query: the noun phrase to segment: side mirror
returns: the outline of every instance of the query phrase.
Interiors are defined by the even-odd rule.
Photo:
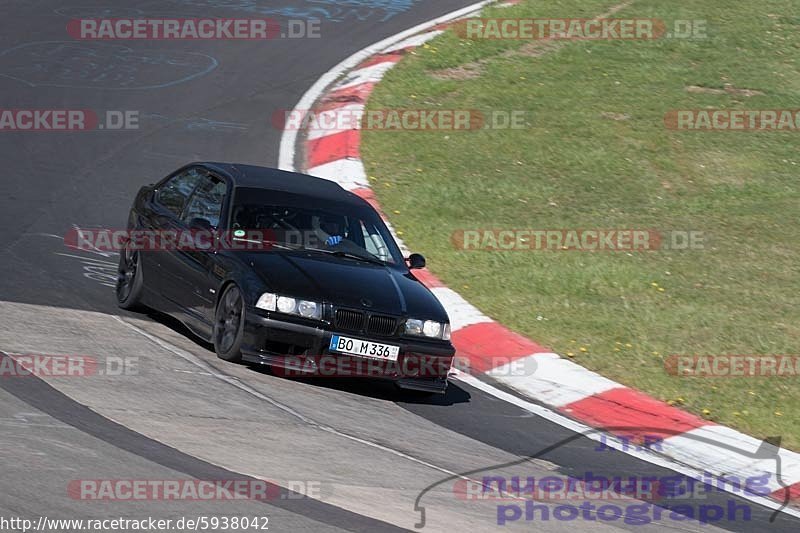
[[[420,269],[425,268],[426,264],[426,260],[423,255],[416,253],[412,253],[407,260],[410,269]]]
[[[204,218],[200,217],[195,217],[190,220],[189,225],[190,229],[196,229],[208,231],[213,231],[213,227],[210,222],[210,221]]]

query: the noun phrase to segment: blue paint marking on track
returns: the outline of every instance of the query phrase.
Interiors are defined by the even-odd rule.
[[[263,3],[256,0],[172,0],[171,4],[176,5],[209,9],[223,9],[234,10],[247,13],[254,16],[275,16],[305,19],[319,19],[335,22],[350,20],[385,22],[400,13],[410,10],[418,0],[304,0],[300,2],[295,2],[294,6],[278,5],[274,2]],[[159,8],[164,9],[171,2],[161,2]]]
[[[84,88],[114,90],[153,89],[173,86],[207,74],[218,66],[218,60],[208,55],[190,52],[157,50],[138,50],[125,46],[93,42],[55,41],[41,41],[20,45],[0,52],[0,76],[16,80],[33,87],[44,86],[67,88]]]

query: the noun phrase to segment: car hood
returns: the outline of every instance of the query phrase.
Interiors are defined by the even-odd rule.
[[[282,294],[377,312],[447,322],[447,314],[437,298],[421,283],[415,279],[405,270],[366,263],[349,259],[315,254],[272,252],[248,254],[248,260],[251,266],[273,292]]]

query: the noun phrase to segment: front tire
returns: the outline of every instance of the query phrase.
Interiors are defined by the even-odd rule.
[[[135,311],[144,309],[144,305],[142,304],[143,280],[141,269],[141,253],[136,250],[131,250],[129,242],[120,255],[120,259],[118,271],[118,277],[116,287],[116,294],[119,308]]]
[[[229,362],[241,362],[242,358],[241,349],[243,339],[245,314],[244,307],[244,301],[240,290],[237,285],[231,284],[226,288],[219,301],[215,315],[213,338],[214,349],[219,358]]]

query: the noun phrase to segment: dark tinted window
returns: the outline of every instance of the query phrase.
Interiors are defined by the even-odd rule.
[[[167,181],[159,190],[157,199],[160,204],[173,212],[176,216],[180,217],[188,199],[192,192],[203,176],[198,169],[194,168],[181,173]]]
[[[193,218],[202,218],[208,220],[212,226],[217,227],[219,224],[219,220],[223,201],[226,191],[226,186],[225,182],[212,176],[205,176],[189,202],[183,220],[188,225]]]
[[[279,245],[274,249],[279,250],[287,248],[335,252],[340,251],[377,259],[390,264],[403,264],[403,257],[389,231],[377,213],[371,207],[331,201],[307,196],[260,189],[238,188],[235,193],[230,221],[232,229],[259,231],[264,232],[264,238]]]

